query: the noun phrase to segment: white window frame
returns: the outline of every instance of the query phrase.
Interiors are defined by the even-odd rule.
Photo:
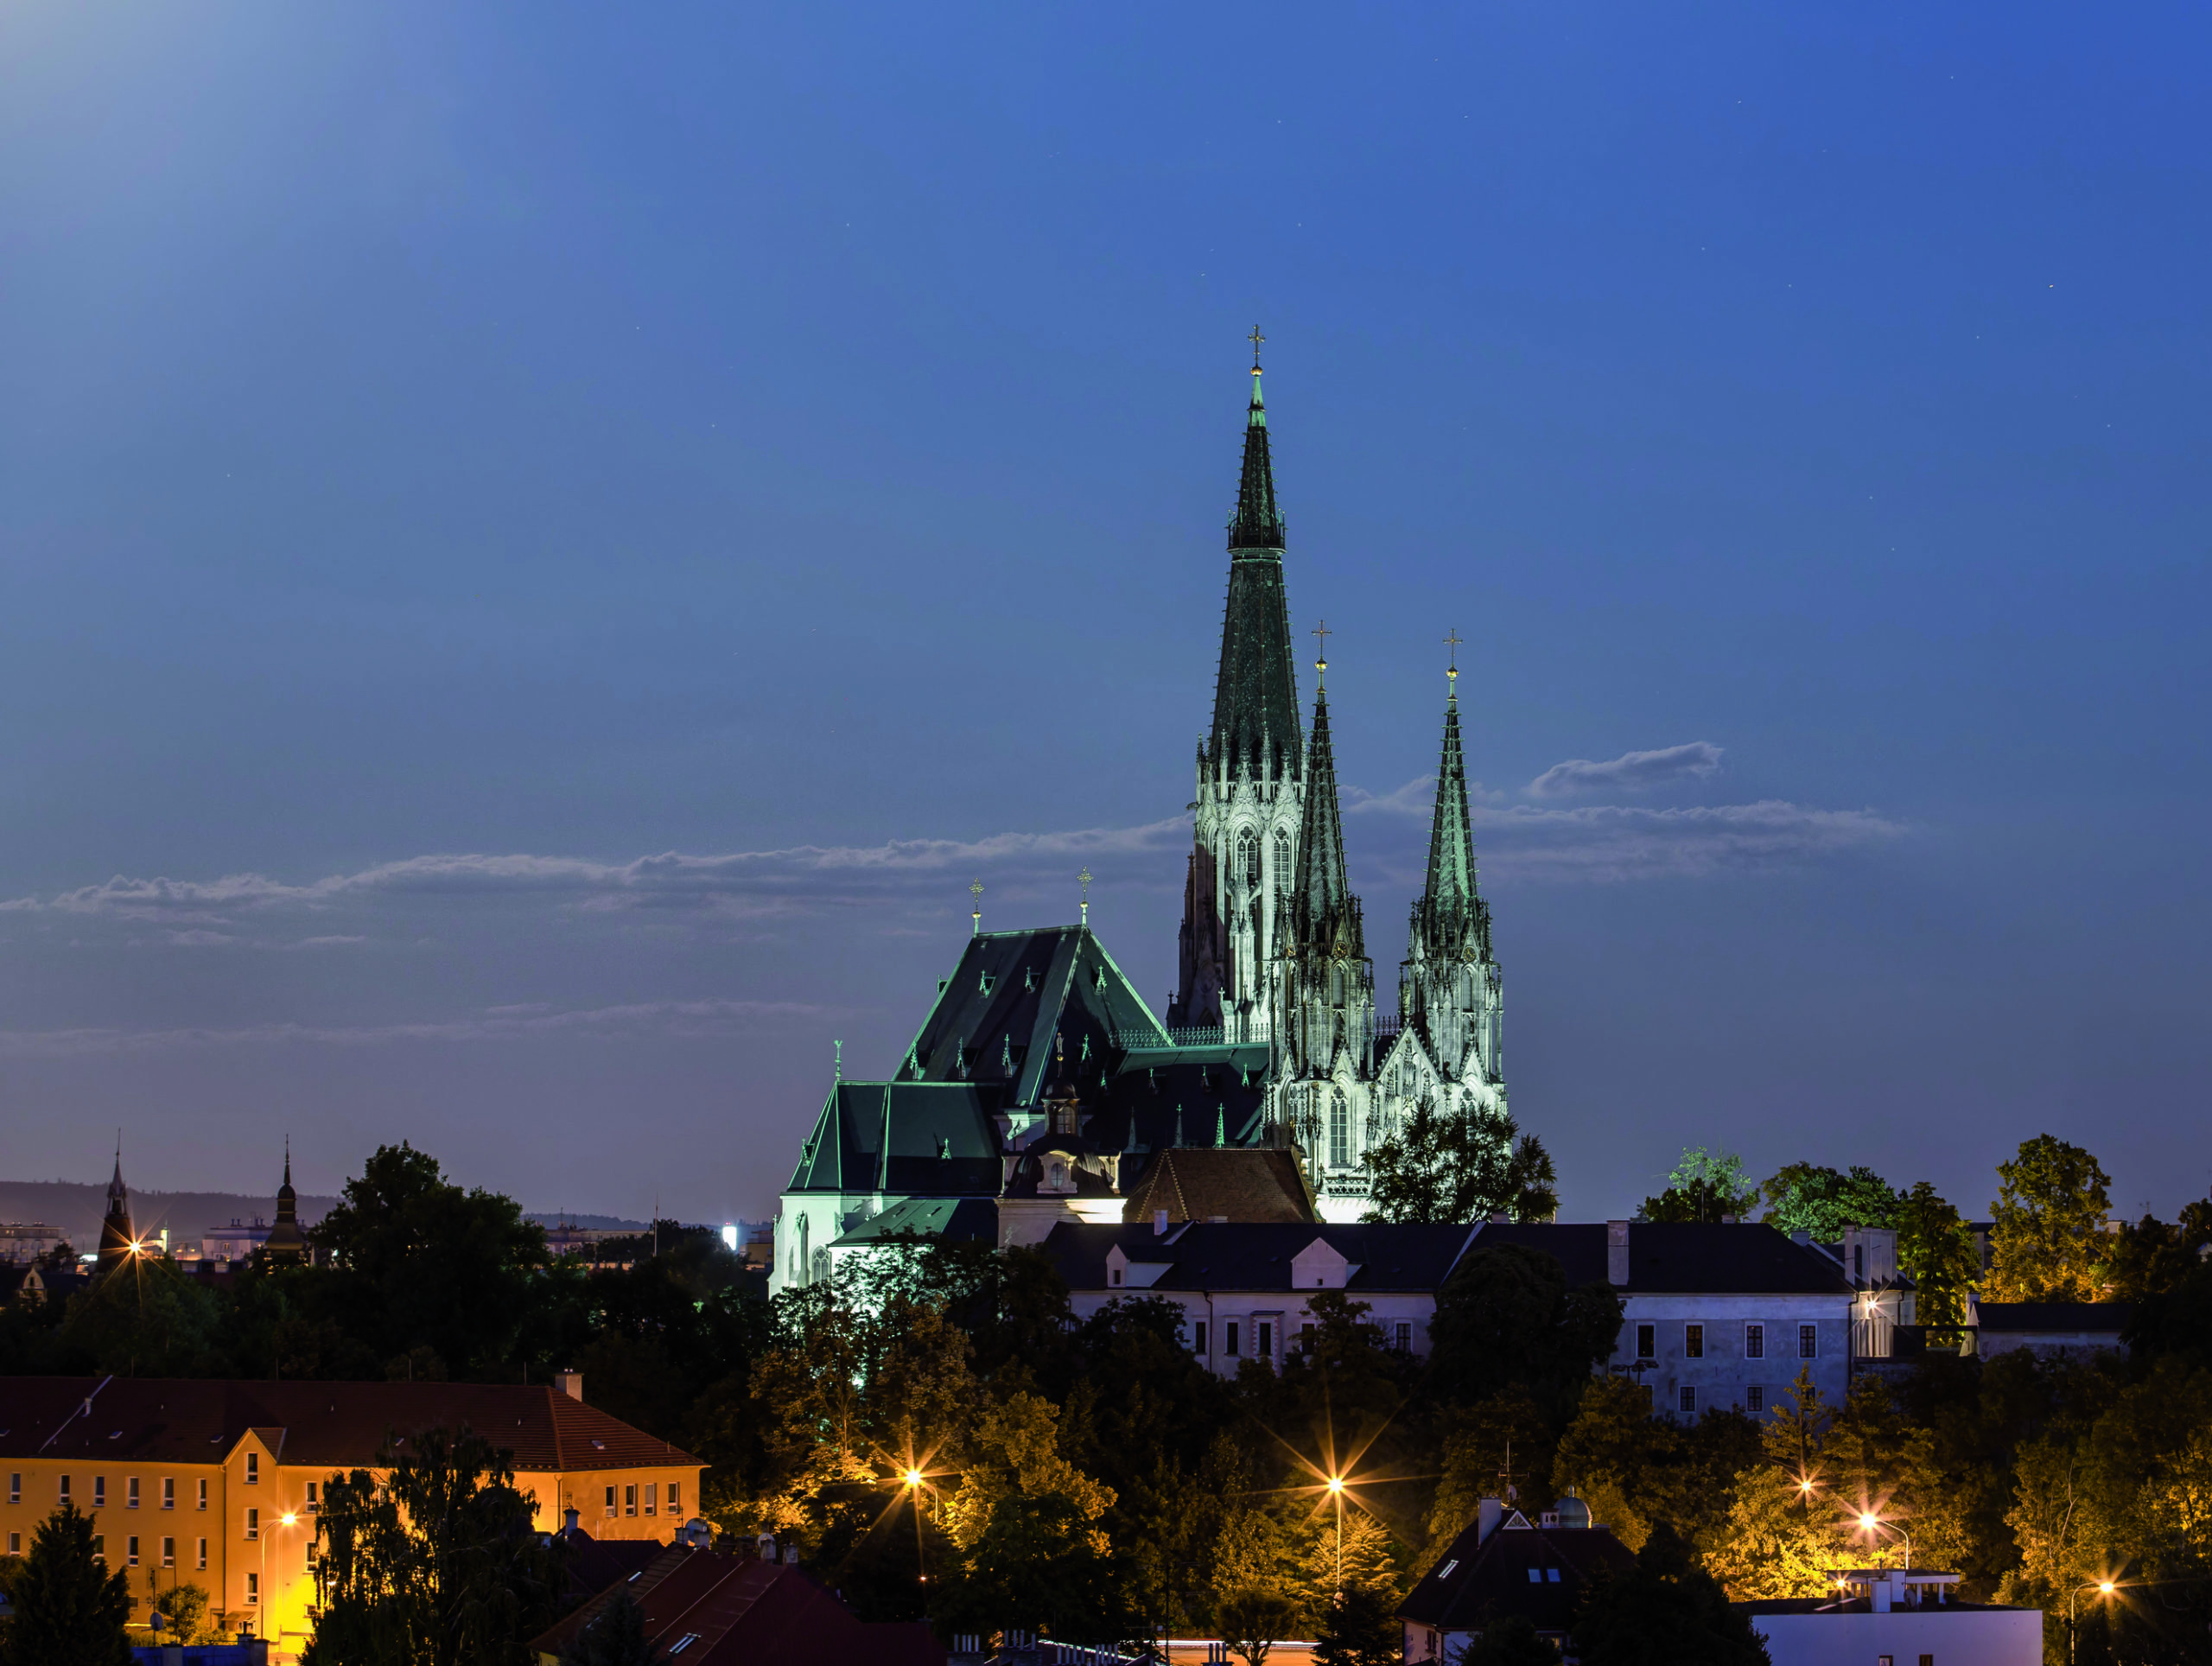
[[[1747,1359],[1761,1359],[1764,1358],[1765,1325],[1764,1321],[1745,1321],[1744,1326],[1744,1357]]]

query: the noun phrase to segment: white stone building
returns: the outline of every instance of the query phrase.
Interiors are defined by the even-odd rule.
[[[1958,1574],[1920,1569],[1882,1568],[1840,1573],[1835,1598],[1760,1601],[1738,1605],[1766,1643],[1772,1666],[2040,1666],[2044,1659],[2044,1616],[2040,1610],[1957,1601]]]

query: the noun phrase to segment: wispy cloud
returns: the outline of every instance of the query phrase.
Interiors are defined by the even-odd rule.
[[[448,1020],[351,1027],[276,1023],[232,1027],[190,1027],[154,1030],[81,1027],[41,1031],[0,1031],[0,1057],[48,1058],[111,1052],[310,1045],[359,1047],[412,1042],[482,1043],[563,1034],[610,1040],[709,1038],[754,1032],[790,1021],[842,1014],[852,1009],[803,1003],[705,999],[561,1009],[542,1005],[498,1007]]]
[[[1516,878],[1608,882],[1795,868],[1889,843],[1907,834],[1907,826],[1870,810],[1827,811],[1775,800],[1751,804],[1663,809],[1603,804],[1564,810],[1524,806],[1476,811],[1478,844],[1484,849],[1485,871]]]
[[[1707,741],[1694,741],[1660,749],[1630,752],[1608,762],[1572,759],[1552,766],[1529,784],[1528,794],[1539,799],[1584,797],[1603,792],[1637,792],[1675,784],[1709,779],[1720,770],[1723,748]]]

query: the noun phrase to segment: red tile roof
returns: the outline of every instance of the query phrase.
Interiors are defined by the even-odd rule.
[[[75,1457],[87,1459],[206,1464],[221,1461],[250,1430],[257,1431],[283,1465],[334,1468],[372,1466],[388,1437],[464,1425],[511,1453],[518,1472],[702,1466],[700,1459],[550,1387],[458,1383],[334,1383],[76,1377],[0,1377],[0,1458]]]
[[[611,1586],[530,1645],[541,1658],[556,1658],[625,1589],[644,1609],[646,1631],[673,1666],[750,1666],[772,1660],[780,1666],[944,1666],[946,1652],[925,1623],[864,1623],[799,1567],[678,1544],[668,1547],[639,1574]]]

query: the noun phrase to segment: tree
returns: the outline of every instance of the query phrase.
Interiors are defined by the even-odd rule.
[[[1263,1666],[1274,1644],[1297,1631],[1300,1612],[1295,1600],[1280,1591],[1256,1587],[1237,1591],[1224,1598],[1217,1607],[1217,1625],[1230,1651],[1242,1657],[1249,1666]]]
[[[1356,1583],[1348,1585],[1337,1598],[1322,1608],[1312,1657],[1314,1666],[1399,1666],[1404,1650],[1404,1628],[1395,1618],[1396,1593],[1386,1588]]]
[[[2137,1224],[2122,1225],[2107,1249],[2102,1272],[2113,1300],[2138,1304],[2177,1288],[2199,1268],[2208,1245],[2212,1245],[2212,1201],[2198,1200],[2185,1205],[2177,1222],[2169,1224],[2146,1214]]]
[[[1855,1165],[1846,1173],[1831,1167],[1799,1163],[1784,1167],[1764,1184],[1759,1192],[1767,1206],[1763,1219],[1785,1232],[1807,1231],[1816,1243],[1839,1240],[1847,1226],[1891,1226],[1899,1195],[1872,1170]]]
[[[361,1470],[328,1478],[316,1523],[318,1618],[302,1662],[311,1666],[527,1666],[526,1640],[551,1620],[557,1593],[552,1551],[535,1530],[531,1500],[515,1488],[511,1454],[465,1428],[395,1438],[378,1456],[388,1479]]]
[[[1482,1247],[1478,1245],[1458,1264],[1439,1293],[1432,1325],[1431,1382],[1439,1398],[1471,1402],[1487,1398],[1510,1385],[1520,1383],[1541,1400],[1578,1395],[1594,1364],[1611,1356],[1621,1323],[1622,1302],[1607,1285],[1570,1288],[1561,1262],[1547,1252],[1513,1243]]]
[[[1716,1539],[1731,1508],[1734,1479],[1759,1453],[1759,1428],[1742,1413],[1713,1409],[1688,1426],[1654,1415],[1642,1386],[1620,1376],[1590,1380],[1552,1464],[1554,1483],[1574,1486],[1594,1514],[1630,1549],[1639,1549],[1662,1523],[1702,1546]]]
[[[210,1623],[211,1594],[205,1587],[186,1580],[164,1588],[159,1570],[149,1564],[145,1570],[149,1606],[156,1630],[168,1634],[166,1639],[183,1645],[223,1641],[223,1633]]]
[[[56,1340],[65,1357],[74,1356],[100,1372],[147,1376],[190,1376],[204,1371],[220,1318],[219,1298],[162,1255],[128,1256],[69,1299]]]
[[[545,1260],[543,1230],[524,1219],[512,1199],[447,1182],[435,1159],[404,1143],[378,1148],[346,1187],[342,1200],[309,1232],[312,1242],[332,1262],[327,1297],[341,1327],[411,1376],[422,1376],[433,1361],[456,1377],[502,1372],[530,1311],[533,1270]]]
[[[1533,1621],[1524,1615],[1511,1615],[1487,1625],[1460,1652],[1449,1666],[1560,1666],[1560,1650],[1539,1632]]]
[[[1423,1097],[1401,1127],[1370,1149],[1363,1160],[1370,1178],[1370,1205],[1363,1218],[1378,1222],[1465,1223],[1503,1212],[1521,1220],[1547,1220],[1557,1211],[1556,1174],[1552,1160],[1535,1135],[1522,1135],[1510,1114],[1494,1104],[1459,1112],[1441,1112]]]
[[[126,1577],[121,1570],[110,1574],[95,1551],[92,1518],[65,1502],[35,1530],[29,1555],[15,1577],[12,1592],[14,1617],[6,1628],[3,1644],[5,1666],[130,1666],[132,1657],[124,1627],[130,1606]]]
[[[1768,1652],[1745,1612],[1732,1610],[1720,1584],[1695,1564],[1684,1541],[1662,1523],[1655,1528],[1637,1556],[1635,1565],[1598,1580],[1588,1593],[1574,1625],[1572,1640],[1584,1666],[1768,1666]]]
[[[1653,1222],[1719,1222],[1724,1217],[1744,1218],[1758,1199],[1758,1189],[1750,1182],[1742,1159],[1732,1154],[1709,1154],[1705,1147],[1686,1148],[1681,1160],[1669,1175],[1668,1187],[1661,1194],[1644,1199],[1635,1218]]]
[[[575,1635],[560,1656],[561,1666],[652,1666],[666,1658],[660,1648],[646,1636],[645,1610],[626,1587],[618,1587],[607,1606]]]
[[[2098,1264],[2105,1250],[2102,1224],[2109,1208],[2109,1179],[2089,1152],[2045,1134],[2023,1142],[2013,1161],[1999,1164],[1999,1197],[1992,1205],[1992,1262],[1984,1294],[1993,1301],[2094,1301],[2101,1294]]]
[[[1936,1193],[1931,1184],[1923,1180],[1898,1199],[1891,1222],[1897,1229],[1899,1268],[1914,1281],[1916,1292],[1916,1312],[1918,1323],[1929,1326],[1957,1326],[1964,1323],[1966,1295],[1980,1277],[1980,1251],[1972,1233],[1956,1209]]]
[[[1482,1499],[1501,1495],[1501,1485],[1510,1486],[1514,1495],[1505,1501],[1522,1507],[1541,1507],[1554,1496],[1549,1479],[1557,1440],[1541,1408],[1524,1387],[1514,1384],[1473,1405],[1456,1408],[1447,1421],[1439,1481],[1427,1525],[1427,1542],[1419,1565],[1434,1565],[1460,1533],[1478,1519]],[[1501,1481],[1510,1470],[1514,1478],[1510,1483]]]
[[[1120,1628],[1108,1576],[1110,1542],[1098,1523],[1116,1501],[1116,1493],[1076,1467],[1060,1451],[1058,1408],[1037,1395],[1023,1392],[996,1407],[986,1407],[976,1420],[972,1453],[957,1491],[943,1509],[944,1524],[951,1541],[966,1556],[970,1612],[999,1614],[1025,1625],[1042,1625],[1062,1635],[1095,1637]]]

